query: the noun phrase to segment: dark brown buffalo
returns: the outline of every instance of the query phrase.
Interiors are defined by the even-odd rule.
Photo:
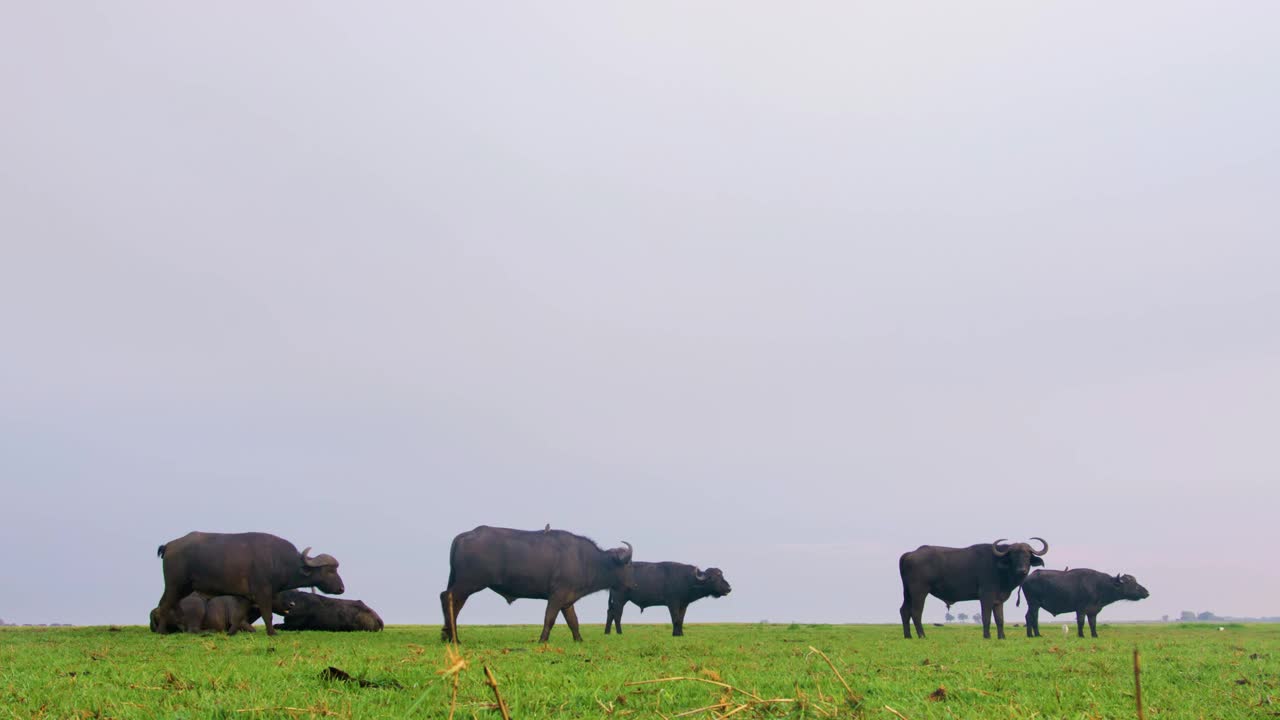
[[[384,626],[382,619],[361,600],[345,600],[292,590],[277,593],[275,600],[277,605],[284,604],[291,608],[283,623],[275,625],[276,629],[287,630],[351,631],[381,631]]]
[[[731,593],[731,588],[719,568],[709,568],[704,572],[695,566],[673,562],[660,562],[654,563],[638,561],[632,563],[635,583],[634,588],[610,589],[605,632],[609,634],[613,627],[621,634],[621,619],[626,602],[631,602],[640,607],[642,612],[646,608],[659,605],[668,607],[673,627],[673,636],[682,636],[685,613],[689,604],[707,596],[718,598]]]
[[[603,589],[632,586],[632,547],[624,541],[625,548],[603,550],[590,539],[562,530],[529,531],[481,526],[455,537],[450,549],[450,574],[447,589],[440,594],[444,623],[441,639],[448,640],[455,635],[455,621],[469,596],[488,587],[510,603],[519,598],[547,599],[540,642],[547,642],[557,614],[562,612],[576,642],[582,640],[573,603],[580,598]]]
[[[921,618],[926,596],[932,594],[950,606],[956,602],[980,600],[984,638],[990,638],[990,622],[994,613],[999,639],[1004,639],[1003,603],[1022,582],[1032,566],[1043,566],[1042,556],[1048,551],[1048,544],[1044,539],[1032,537],[1044,546],[1038,552],[1026,543],[1005,544],[1003,540],[960,548],[936,546],[922,546],[901,556],[899,562],[904,598],[900,613],[905,638],[911,639],[910,624],[914,622],[917,637],[925,637]]]
[[[255,632],[253,624],[260,616],[256,606],[243,598],[228,595],[212,597],[199,593],[193,593],[180,600],[177,615],[168,621],[162,621],[158,607],[151,612],[151,631],[162,634],[177,632],[199,633],[204,632],[225,632],[231,636],[240,631]],[[276,614],[287,615],[292,603],[277,601],[273,609]]]
[[[210,598],[197,593],[193,593],[182,599],[179,604],[183,624],[187,632],[224,632],[231,636],[240,631],[255,632],[252,624],[260,615],[249,600],[237,596],[223,595]]]
[[[1097,637],[1096,618],[1101,608],[1118,600],[1140,600],[1148,597],[1150,593],[1131,575],[1112,575],[1086,568],[1061,571],[1039,569],[1024,580],[1021,589],[1027,600],[1026,629],[1028,637],[1039,637],[1039,611],[1041,607],[1053,615],[1075,611],[1079,637],[1084,637],[1083,626],[1087,617],[1092,637]]]
[[[268,635],[276,633],[271,624],[274,595],[280,591],[304,587],[316,587],[327,593],[340,594],[345,590],[337,569],[339,561],[327,554],[310,557],[308,547],[300,554],[292,543],[276,536],[264,533],[248,533],[230,534],[193,532],[158,547],[157,554],[163,561],[165,590],[155,611],[159,625],[166,627],[178,624],[178,605],[181,599],[195,591],[211,596],[232,595],[244,598],[256,604],[266,622]]]

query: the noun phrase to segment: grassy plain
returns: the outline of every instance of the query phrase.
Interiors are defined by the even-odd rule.
[[[459,673],[455,717],[499,718],[482,667],[491,667],[513,718],[671,718],[691,710],[713,706],[689,717],[785,718],[1136,718],[1132,652],[1141,649],[1143,697],[1147,718],[1242,718],[1280,716],[1280,625],[1131,625],[1101,626],[1099,639],[1066,638],[1046,617],[1041,623],[1052,632],[1032,641],[1013,628],[1008,641],[984,641],[977,626],[929,627],[926,641],[901,639],[899,626],[751,625],[688,625],[684,638],[671,638],[668,626],[629,625],[622,636],[604,636],[600,625],[584,628],[586,641],[575,645],[562,625],[545,647],[533,642],[539,629],[529,626],[461,626],[464,667]],[[0,629],[0,718],[447,718],[452,701],[452,676],[441,672],[458,665],[438,639],[438,627],[393,626],[378,634],[282,633],[270,640],[263,632],[235,636],[152,635],[145,627]],[[370,685],[320,677],[328,666],[335,666]],[[853,692],[847,692],[831,666],[810,647],[823,651]],[[672,677],[699,678],[637,685],[627,683]]]

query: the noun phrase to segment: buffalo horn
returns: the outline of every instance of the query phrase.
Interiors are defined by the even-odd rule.
[[[328,565],[337,565],[337,561],[331,556],[327,554],[322,554],[315,557],[308,557],[311,547],[309,546],[302,551],[302,560],[304,565],[308,567],[322,567]]]
[[[626,546],[627,550],[624,559],[624,563],[632,561],[633,549],[631,544],[624,540],[623,539],[622,544]]]
[[[1008,554],[1009,550],[1003,550],[1003,551],[999,549],[999,544],[1005,541],[1007,539],[999,539],[992,543],[992,548],[993,554],[997,557],[1003,557]]]
[[[1046,554],[1049,548],[1048,543],[1043,538],[1035,537],[1031,537],[1030,540],[1038,540],[1043,546],[1041,550],[1037,551],[1033,550],[1033,554],[1037,556],[1042,556]]]
[[[706,580],[706,576],[703,571],[699,568],[695,568],[695,581],[702,582]]]

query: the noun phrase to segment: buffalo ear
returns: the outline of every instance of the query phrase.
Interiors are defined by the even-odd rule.
[[[1042,558],[1038,556],[1032,555],[1030,562],[1031,566],[1044,566],[1045,564]]]

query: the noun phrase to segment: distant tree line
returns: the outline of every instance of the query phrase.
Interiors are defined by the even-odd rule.
[[[1181,612],[1180,620],[1184,622],[1203,621],[1215,621],[1223,619],[1210,611],[1205,611],[1198,613],[1191,611],[1185,610]]]

